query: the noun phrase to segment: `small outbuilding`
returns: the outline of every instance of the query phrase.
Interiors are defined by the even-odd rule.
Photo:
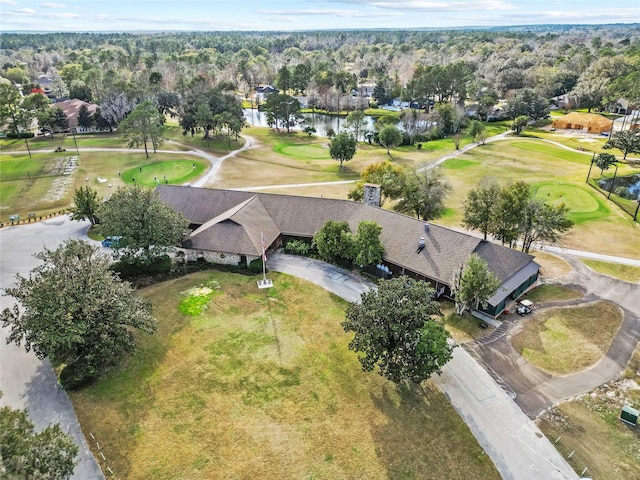
[[[635,426],[637,425],[639,414],[640,416],[640,411],[630,406],[625,405],[622,409],[620,419],[624,422],[630,425]]]
[[[588,133],[599,134],[612,131],[613,121],[606,118],[601,115],[588,113],[573,112],[555,119],[552,126],[557,129],[564,129],[583,130]]]

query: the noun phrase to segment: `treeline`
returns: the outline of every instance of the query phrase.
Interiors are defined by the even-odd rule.
[[[411,105],[414,113],[401,118],[411,143],[447,135],[457,135],[470,114],[481,120],[512,118],[516,130],[548,113],[551,98],[566,94],[565,104],[571,108],[614,109],[621,97],[633,104],[640,101],[640,30],[634,25],[607,25],[447,31],[422,30],[184,33],[144,34],[115,33],[107,34],[58,33],[46,34],[5,34],[0,37],[0,83],[20,85],[25,96],[38,91],[43,75],[50,77],[49,97],[78,99],[98,104],[101,111],[90,120],[83,115],[83,127],[114,128],[139,104],[152,100],[161,115],[177,115],[186,133],[237,135],[243,120],[238,96],[257,104],[266,102],[255,94],[257,86],[276,85],[282,96],[278,106],[266,106],[271,113],[281,106],[297,106],[288,96],[298,96],[304,106],[336,112],[357,110],[400,102]],[[0,99],[2,116],[17,132],[19,124],[28,125],[31,117],[43,118],[39,102],[9,98]],[[295,125],[296,108],[286,108],[284,127]],[[498,100],[507,98],[497,118],[494,114]],[[54,129],[64,120],[49,114]],[[437,124],[437,132],[428,130]]]
[[[640,36],[637,26],[630,25],[537,28],[445,31],[400,30],[346,31],[131,34],[127,33],[93,34],[86,33],[4,34],[0,37],[0,76],[30,88],[37,82],[38,75],[45,74],[62,79],[55,94],[60,97],[67,95],[99,103],[115,83],[131,89],[148,86],[160,77],[157,86],[170,91],[182,91],[195,76],[204,76],[213,84],[225,81],[233,83],[239,92],[250,93],[256,85],[275,84],[281,67],[286,66],[294,73],[297,68],[304,69],[309,78],[307,84],[320,98],[337,90],[348,90],[364,83],[383,85],[387,94],[384,99],[400,95],[419,70],[422,75],[432,67],[444,68],[452,64],[465,71],[463,97],[474,99],[482,89],[491,89],[501,98],[510,90],[534,88],[547,98],[576,90],[576,97],[596,107],[604,100],[597,87],[604,81],[626,76],[633,70],[638,71]]]

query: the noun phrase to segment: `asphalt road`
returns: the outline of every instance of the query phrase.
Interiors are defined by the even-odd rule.
[[[490,457],[504,480],[576,480],[578,476],[550,442],[505,391],[464,348],[456,348],[452,359],[444,368],[441,376],[433,376],[434,380],[469,427],[481,446]],[[370,283],[365,282],[359,277],[338,267],[303,257],[279,254],[271,254],[266,264],[270,270],[279,271],[308,280],[349,301],[358,301],[361,293],[371,287]]]
[[[566,276],[556,280],[559,283],[584,292],[585,298],[563,302],[558,302],[558,306],[580,305],[602,300],[607,300],[619,306],[624,314],[623,322],[604,357],[595,365],[583,371],[569,375],[553,375],[543,372],[531,364],[523,360],[510,343],[509,335],[505,335],[493,342],[487,343],[480,339],[474,348],[478,355],[492,367],[492,373],[507,384],[517,395],[516,402],[529,417],[534,418],[551,406],[576,395],[590,391],[601,385],[619,377],[626,367],[640,339],[640,285],[627,282],[594,272],[573,256],[563,256],[571,264],[573,271]],[[526,323],[533,316],[521,318],[512,314],[508,321],[511,327],[526,328]],[[537,312],[557,304],[541,305]]]
[[[27,408],[31,419],[39,431],[52,423],[60,423],[61,428],[75,440],[79,447],[78,463],[72,476],[73,480],[84,480],[105,479],[87,444],[68,396],[58,383],[50,364],[47,360],[41,361],[32,353],[27,353],[23,346],[19,347],[14,344],[5,344],[9,328],[2,328],[0,342],[0,389],[4,394],[0,401],[0,405],[8,405],[14,408]],[[65,216],[42,222],[17,227],[7,227],[0,229],[0,287],[5,288],[15,285],[15,277],[18,273],[25,276],[40,262],[32,256],[46,247],[52,249],[68,238],[85,238],[89,226],[88,222],[73,222]],[[3,295],[0,299],[2,309],[13,306],[15,299]]]

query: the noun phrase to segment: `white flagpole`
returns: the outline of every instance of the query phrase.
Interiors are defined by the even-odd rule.
[[[272,281],[266,278],[266,262],[267,258],[266,255],[266,251],[264,239],[263,232],[261,232],[262,259],[263,267],[263,279],[257,282],[259,289],[269,288],[273,286]]]
[[[263,234],[261,231],[261,237],[262,253],[263,273],[263,280],[266,281],[266,254]]]

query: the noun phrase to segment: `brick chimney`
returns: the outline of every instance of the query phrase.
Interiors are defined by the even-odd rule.
[[[368,205],[376,207],[380,207],[381,203],[381,186],[377,184],[368,184],[364,184],[364,189],[363,202]]]

